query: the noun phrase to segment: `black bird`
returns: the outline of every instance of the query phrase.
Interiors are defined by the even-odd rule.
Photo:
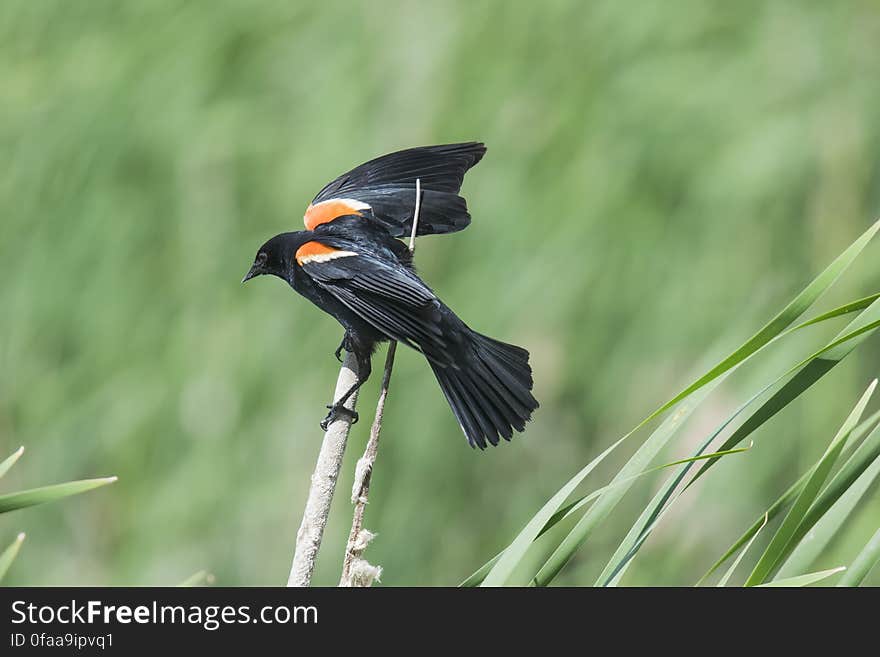
[[[358,380],[331,409],[321,425],[325,428],[340,415],[353,413],[341,405],[368,379],[371,371],[371,357],[378,343],[392,339],[423,352],[471,446],[497,445],[500,437],[510,440],[514,429],[521,431],[539,404],[531,393],[533,383],[528,351],[474,332],[448,308],[415,273],[410,250],[398,238],[410,235],[415,204],[415,180],[420,179],[421,196],[417,235],[456,232],[471,223],[465,200],[458,195],[465,172],[480,161],[486,150],[482,143],[465,143],[407,149],[374,159],[337,178],[318,193],[303,216],[307,230],[279,234],[261,246],[243,282],[262,274],[276,275],[342,324],[346,331],[335,357],[340,358],[342,348],[355,355],[358,365]]]

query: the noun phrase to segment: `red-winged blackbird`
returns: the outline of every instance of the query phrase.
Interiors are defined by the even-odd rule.
[[[325,428],[340,415],[352,413],[341,405],[371,374],[371,356],[379,342],[393,339],[424,353],[471,446],[498,445],[499,436],[509,440],[514,429],[521,432],[538,404],[531,392],[533,383],[528,351],[474,332],[452,312],[414,272],[410,250],[398,238],[410,235],[415,204],[415,180],[420,179],[421,196],[417,235],[456,232],[471,223],[465,200],[458,195],[465,172],[480,161],[486,150],[482,143],[462,143],[409,149],[382,156],[345,173],[321,190],[307,209],[304,219],[307,230],[280,234],[263,244],[243,282],[261,274],[271,274],[288,282],[292,288],[337,319],[346,331],[336,354],[338,359],[343,348],[355,355],[358,365],[358,380],[331,409],[321,425]]]

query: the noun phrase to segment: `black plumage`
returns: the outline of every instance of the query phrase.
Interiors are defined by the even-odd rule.
[[[372,216],[395,237],[408,237],[411,231],[415,197],[415,180],[419,178],[422,194],[417,235],[448,233],[461,230],[469,225],[471,219],[465,199],[458,195],[465,173],[480,161],[487,149],[481,142],[462,143],[412,148],[396,152],[373,159],[340,176],[323,188],[312,201],[313,205],[335,198],[353,198],[371,206]]]
[[[371,355],[378,343],[392,339],[423,353],[471,446],[483,448],[511,438],[514,430],[521,432],[538,404],[531,392],[533,383],[528,351],[474,332],[446,306],[416,274],[408,248],[394,236],[406,231],[406,220],[402,212],[380,219],[372,206],[316,223],[312,230],[284,233],[273,237],[261,247],[245,280],[264,273],[280,277],[320,308],[335,317],[346,330],[341,346],[355,355],[358,362],[358,381],[330,411],[322,427],[347,411],[341,404],[371,375]],[[408,194],[408,181],[427,180],[438,193],[457,194],[464,172],[481,158],[485,149],[481,144],[460,144],[402,151],[367,163],[331,183],[315,198],[318,203],[348,198],[367,204],[364,192],[394,180]]]

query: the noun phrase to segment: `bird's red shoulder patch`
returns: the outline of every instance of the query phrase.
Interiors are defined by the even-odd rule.
[[[357,256],[355,252],[339,249],[329,246],[317,241],[309,241],[302,245],[295,253],[295,258],[298,264],[302,266],[311,262],[324,262],[338,258],[344,257]]]
[[[309,230],[314,230],[317,226],[331,221],[341,216],[350,215],[360,215],[362,210],[370,209],[370,205],[366,203],[352,199],[329,199],[312,205],[309,205],[304,215],[304,221],[305,227]]]

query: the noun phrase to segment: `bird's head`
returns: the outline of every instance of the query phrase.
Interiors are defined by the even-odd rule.
[[[276,276],[286,280],[292,268],[293,256],[301,241],[297,239],[300,233],[283,233],[272,238],[262,245],[256,255],[252,266],[242,280],[243,283],[257,276],[267,274]]]

